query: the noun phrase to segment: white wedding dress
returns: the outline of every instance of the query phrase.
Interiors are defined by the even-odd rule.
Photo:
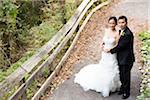
[[[101,59],[98,64],[92,64],[88,65],[81,69],[79,73],[75,74],[75,77],[74,82],[79,84],[85,91],[90,90],[95,90],[97,92],[101,92],[104,97],[110,96],[109,95],[110,92],[114,92],[118,89],[120,88],[121,84],[119,76],[119,72],[118,65],[116,57],[116,54],[114,54],[102,52],[102,56]],[[107,36],[104,36],[103,41],[105,43],[104,48],[112,48],[115,44],[115,39],[116,38],[105,35]]]

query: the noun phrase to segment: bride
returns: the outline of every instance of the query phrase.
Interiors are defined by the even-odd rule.
[[[102,55],[101,59],[98,64],[91,64],[86,66],[80,70],[80,72],[75,75],[75,77],[74,82],[79,84],[85,91],[90,90],[95,90],[97,92],[101,92],[104,97],[110,96],[109,95],[110,92],[114,92],[118,89],[120,88],[121,84],[119,74],[119,70],[117,61],[116,54],[107,53],[103,51],[102,50]],[[117,21],[116,17],[110,17],[108,20],[108,24],[109,28],[105,29],[105,33],[103,39],[102,48],[103,50],[108,49],[110,49],[116,46],[118,42],[119,38],[119,34],[116,33],[118,33],[115,28],[116,24],[117,26]]]

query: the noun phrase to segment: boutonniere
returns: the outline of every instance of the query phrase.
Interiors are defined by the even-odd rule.
[[[125,34],[125,32],[122,32],[121,36],[124,36]]]

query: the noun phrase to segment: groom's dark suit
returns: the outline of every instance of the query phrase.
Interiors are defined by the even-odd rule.
[[[133,65],[133,63],[135,60],[135,59],[133,51],[133,44],[134,38],[133,34],[127,26],[126,29],[122,32],[125,34],[122,34],[119,40],[118,45],[114,48],[110,50],[111,53],[114,54],[112,53],[117,53],[117,57],[120,73],[120,79],[122,84],[121,88],[121,92],[122,91],[125,93],[130,94],[130,72]]]

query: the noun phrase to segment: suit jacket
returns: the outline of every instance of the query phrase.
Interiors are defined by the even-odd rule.
[[[113,54],[113,53],[117,53],[117,58],[119,66],[120,65],[129,65],[133,64],[133,63],[135,60],[133,49],[133,45],[134,39],[133,33],[131,31],[127,26],[126,29],[122,32],[126,33],[122,35],[121,36],[118,42],[118,45],[109,51]]]

